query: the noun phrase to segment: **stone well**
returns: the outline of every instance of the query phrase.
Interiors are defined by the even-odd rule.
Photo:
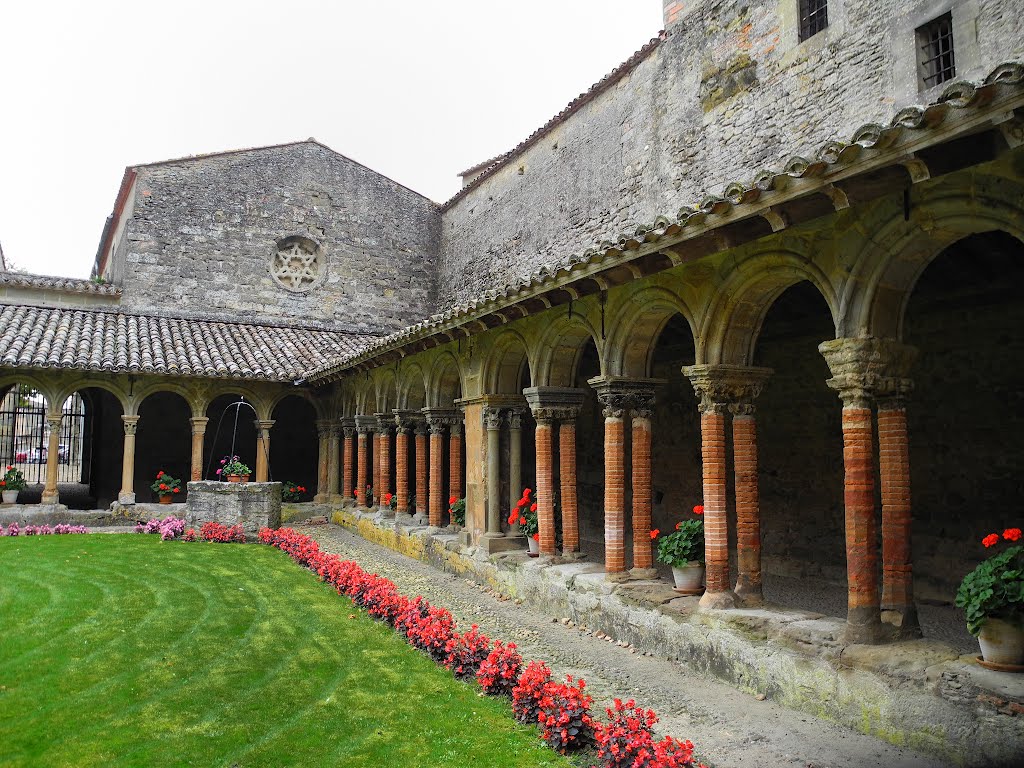
[[[215,522],[230,526],[241,524],[248,538],[254,538],[261,527],[279,528],[281,521],[282,484],[278,482],[256,483],[232,483],[216,481],[194,481],[188,483],[188,493],[185,518],[188,525],[197,528],[207,522]]]

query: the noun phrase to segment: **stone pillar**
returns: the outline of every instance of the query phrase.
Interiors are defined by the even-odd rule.
[[[397,500],[396,513],[407,516],[409,507],[409,470],[408,459],[410,435],[415,425],[413,419],[416,412],[405,410],[395,410],[394,422],[396,430],[395,455],[396,492]]]
[[[328,427],[328,470],[326,490],[329,502],[336,503],[340,501],[339,488],[340,479],[341,449],[340,441],[341,433],[341,426],[337,423],[330,423]]]
[[[415,493],[416,521],[421,524],[426,524],[428,520],[428,507],[429,503],[428,484],[428,427],[424,418],[418,417],[415,421],[415,460],[416,464],[415,475]]]
[[[342,418],[342,424],[343,436],[341,493],[343,506],[348,506],[353,503],[354,477],[353,468],[356,461],[355,450],[355,443],[356,427],[354,418]]]
[[[486,531],[483,536],[486,539],[502,537],[501,522],[501,501],[499,497],[500,487],[500,432],[503,420],[501,410],[495,407],[487,406],[484,411],[487,445],[487,488],[486,511]]]
[[[329,499],[328,480],[330,459],[330,442],[329,424],[327,420],[317,420],[315,424],[318,436],[318,455],[317,492],[314,498],[315,503],[327,503]]]
[[[654,405],[653,391],[648,397],[638,393],[634,397],[631,430],[632,485],[633,577],[651,580],[658,575],[653,563],[653,548],[650,534],[652,521],[652,473],[651,450],[652,443],[651,422]]]
[[[133,486],[134,479],[135,447],[136,432],[139,419],[138,415],[131,416],[121,415],[124,427],[124,440],[122,470],[122,485],[118,499],[119,503],[127,505],[135,504],[136,497]],[[56,466],[54,466],[53,491],[56,495]],[[47,472],[47,489],[50,485],[50,474],[48,465]],[[59,420],[56,428],[59,432]],[[51,435],[54,433],[51,424]]]
[[[509,413],[508,419],[509,431],[509,503],[505,513],[509,515],[520,499],[523,490],[522,477],[522,413],[516,409],[512,409]],[[518,524],[510,527],[510,535],[519,535],[519,529]]]
[[[378,476],[379,480],[379,488],[375,487],[374,492],[379,509],[383,516],[389,517],[393,514],[389,506],[384,503],[384,494],[393,492],[391,485],[391,434],[393,422],[393,415],[378,413],[378,432],[379,466]]]
[[[48,429],[47,458],[44,487],[41,498],[41,504],[59,504],[58,478],[60,430],[62,421],[62,412],[46,414],[46,422]],[[134,457],[134,428],[132,434],[133,459]],[[127,421],[126,424],[126,447],[128,442],[127,435]],[[134,493],[132,499],[130,503],[134,503]]]
[[[356,470],[355,490],[357,507],[365,507],[367,503],[366,494],[366,489],[368,478],[368,453],[371,447],[368,443],[372,443],[368,436],[372,431],[376,421],[374,417],[361,415],[355,417],[357,437]]]
[[[276,421],[273,420],[257,420],[255,423],[257,430],[257,434],[255,482],[268,482],[269,478],[270,431]]]
[[[845,640],[851,643],[881,643],[887,634],[882,625],[878,577],[878,555],[874,473],[875,469],[872,403],[876,396],[892,397],[909,391],[912,385],[904,375],[914,360],[916,351],[893,340],[868,338],[843,338],[824,342],[818,346],[833,375],[826,383],[838,392],[843,404],[842,424],[844,445],[844,493],[848,582],[848,616]],[[896,539],[888,544],[896,565],[905,554],[909,566],[909,487],[901,499],[903,460],[898,457],[900,438],[897,433],[899,417],[885,416],[882,421],[888,431],[885,440],[887,455],[883,475],[889,474],[888,490],[890,537]],[[909,580],[909,570],[903,572]]]
[[[461,498],[465,495],[462,479],[462,457],[463,445],[462,430],[463,426],[461,414],[457,414],[450,426],[449,451],[449,483],[451,495]]]
[[[205,432],[209,421],[208,417],[192,417],[190,420],[192,437],[191,452],[191,459],[190,480],[195,481],[203,480],[204,442]]]

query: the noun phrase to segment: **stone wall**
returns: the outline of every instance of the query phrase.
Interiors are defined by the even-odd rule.
[[[914,64],[915,26],[953,8],[958,78],[981,79],[998,63],[1024,57],[1024,21],[1014,0],[961,0],[943,3],[864,0],[830,0],[830,27],[801,44],[797,42],[796,0],[697,0],[678,9],[667,39],[629,73],[451,204],[444,212],[439,275],[440,302],[455,302],[525,277],[539,269],[664,215],[674,217],[682,206],[694,205],[734,181],[748,182],[764,167],[780,168],[793,155],[811,156],[830,139],[848,139],[857,127],[869,122],[887,123],[901,106],[933,100],[943,86],[920,93]]]
[[[241,525],[247,537],[253,539],[262,527],[279,528],[281,523],[281,483],[228,483],[213,481],[188,482],[188,499],[185,518],[188,525],[197,529],[205,522],[216,522],[228,526]]]
[[[435,203],[315,142],[304,143],[162,163],[139,167],[130,218],[116,247],[110,278],[123,286],[122,307],[135,310],[189,311],[260,322],[282,320],[364,332],[386,332],[406,326],[430,315],[439,221]],[[271,276],[270,264],[283,238],[300,236],[319,246],[324,261],[311,289],[296,293],[283,287]]]

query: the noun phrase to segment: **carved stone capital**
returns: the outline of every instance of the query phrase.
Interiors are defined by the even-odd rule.
[[[586,391],[582,389],[554,387],[533,387],[522,390],[534,417],[538,422],[559,421],[574,421],[578,416],[586,396]]]
[[[394,409],[394,423],[398,433],[408,434],[413,430],[420,415],[419,411],[402,409]]]
[[[498,407],[486,406],[483,410],[482,414],[484,425],[487,430],[500,430],[503,422],[502,410]]]
[[[720,365],[696,365],[683,367],[682,371],[690,381],[699,400],[699,410],[703,413],[722,413],[731,412],[740,415],[751,415],[754,409],[753,402],[760,394],[766,381],[773,373],[772,369],[748,366]]]
[[[832,377],[826,381],[829,387],[837,391],[845,407],[868,408],[874,400],[890,402],[894,398],[903,398],[913,390],[913,381],[909,377],[909,373],[917,357],[918,349],[889,338],[883,339],[867,337],[863,338],[840,338],[821,343],[818,348],[829,366]]]
[[[667,382],[662,379],[632,379],[614,376],[598,376],[587,381],[594,388],[602,405],[605,418],[622,418],[628,410],[634,410],[639,418],[650,418],[653,412],[656,389]]]
[[[192,417],[190,420],[193,435],[204,435],[209,421],[209,417]]]
[[[344,417],[339,420],[341,428],[345,438],[348,439],[354,437],[357,429],[355,419],[352,417]]]
[[[359,435],[364,435],[375,432],[377,428],[377,417],[370,415],[358,415],[354,417],[356,431]]]
[[[394,426],[394,418],[393,414],[385,413],[375,413],[374,415],[377,421],[377,432],[381,435],[390,435],[392,427]]]
[[[508,412],[507,420],[510,430],[522,430],[522,425],[523,411],[520,409],[513,409]]]
[[[140,418],[138,415],[132,416],[128,416],[122,415],[122,419],[124,428],[124,434],[132,436],[136,435],[138,422]],[[60,429],[61,419],[59,416],[47,416],[46,421],[51,430]]]

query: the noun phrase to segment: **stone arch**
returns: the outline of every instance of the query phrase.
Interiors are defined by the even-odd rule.
[[[284,400],[289,397],[297,397],[306,401],[313,409],[316,418],[320,419],[327,418],[326,411],[323,400],[316,397],[312,390],[293,387],[289,389],[283,388],[277,391],[267,399],[267,408],[271,419],[274,418],[273,414],[278,405]]]
[[[135,415],[139,416],[136,432],[134,474],[133,483],[137,500],[157,502],[158,498],[149,488],[157,472],[162,471],[182,481],[181,500],[185,499],[187,482],[191,474],[191,425],[189,420],[195,414],[187,392],[173,385],[152,386],[147,393],[137,399]]]
[[[269,460],[269,476],[274,480],[294,482],[307,489],[306,498],[318,492],[318,458],[319,442],[317,422],[321,417],[315,400],[302,391],[285,391],[284,395],[278,398],[270,415],[275,424],[270,431]]]
[[[830,281],[824,271],[801,254],[790,251],[771,251],[742,262],[715,291],[715,297],[704,320],[702,332],[704,361],[711,364],[751,365],[760,331],[768,312],[776,300],[789,288],[801,282],[807,281],[814,286],[824,299],[829,309],[834,327],[836,323],[838,299]]]
[[[47,409],[54,403],[63,402],[60,398],[61,390],[44,375],[40,375],[29,371],[18,370],[0,376],[0,391],[4,396],[10,388],[20,384],[26,384],[43,396]]]
[[[598,343],[598,334],[591,323],[586,317],[576,314],[571,317],[566,314],[562,314],[547,326],[535,343],[535,358],[537,362],[537,372],[536,379],[540,386],[572,387],[580,361],[588,342],[593,342],[598,351],[599,363],[601,356],[601,347]]]
[[[652,357],[662,331],[673,316],[681,314],[690,326],[695,339],[697,338],[693,312],[684,300],[675,292],[665,287],[653,286],[633,294],[615,314],[619,318],[608,335],[604,364],[606,374],[642,378],[650,376]]]
[[[398,390],[397,401],[397,407],[404,409],[420,410],[427,405],[426,376],[424,370],[417,361],[407,366],[403,371],[397,385]]]
[[[462,396],[464,390],[463,381],[463,371],[457,356],[450,351],[446,350],[438,355],[434,360],[429,370],[427,380],[427,394],[428,406],[441,408],[451,406],[456,399]]]
[[[209,398],[201,395],[195,389],[191,389],[183,384],[172,379],[168,378],[145,383],[130,397],[130,409],[125,410],[126,415],[137,415],[142,404],[151,395],[162,392],[177,394],[188,403],[193,417],[202,417],[209,403]]]
[[[525,373],[530,386],[534,381],[533,366],[529,356],[530,347],[524,336],[517,329],[506,328],[496,336],[484,361],[484,374],[483,379],[486,392],[492,394],[521,394],[521,384]]]
[[[395,374],[392,369],[385,369],[375,379],[375,404],[376,412],[383,413],[387,413],[397,406],[397,382]]]
[[[915,209],[913,222],[906,222],[902,211],[893,211],[861,253],[844,295],[846,324],[838,330],[841,335],[865,335],[903,339],[905,311],[914,287],[929,264],[949,247],[967,236],[1001,230],[1024,243],[1024,184],[1001,178],[978,176],[972,190],[954,189],[934,194]],[[916,222],[922,220],[928,223],[925,229]]]
[[[230,389],[224,386],[211,397],[204,415],[209,418],[204,439],[204,450],[203,479],[219,479],[215,473],[219,459],[231,453],[232,435],[236,424],[234,410],[229,407],[243,395],[255,411],[245,407],[239,408],[237,416],[237,431],[234,443],[234,453],[254,471],[256,466],[257,438],[255,423],[257,419],[265,419],[270,415],[260,408],[262,401],[251,401],[250,395],[241,388]]]
[[[351,380],[351,397],[350,401],[354,409],[351,415],[365,415],[373,412],[375,408],[375,385],[367,376],[361,379],[355,378]]]
[[[240,381],[218,381],[206,394],[204,411],[201,415],[209,415],[209,409],[214,400],[229,395],[244,397],[254,408],[258,419],[270,419],[270,411],[265,394],[258,389]]]

